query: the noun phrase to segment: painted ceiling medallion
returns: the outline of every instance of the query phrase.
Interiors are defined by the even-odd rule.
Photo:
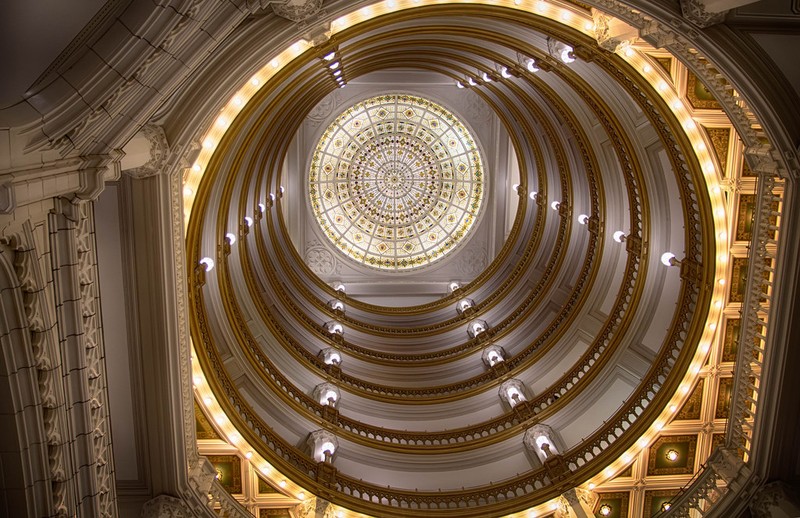
[[[477,221],[484,198],[484,175],[483,162],[474,139],[461,121],[443,107],[427,99],[406,94],[389,94],[371,98],[347,108],[324,132],[315,149],[309,175],[309,194],[313,212],[324,233],[337,249],[355,261],[379,269],[394,271],[410,270],[439,260],[462,243]]]

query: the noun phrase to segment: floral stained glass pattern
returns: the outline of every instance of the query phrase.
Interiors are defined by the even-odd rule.
[[[343,253],[360,263],[376,268],[396,271],[407,270],[432,263],[455,249],[475,225],[482,205],[485,181],[483,163],[475,141],[465,126],[449,111],[430,100],[406,94],[387,94],[367,99],[345,110],[324,132],[315,149],[309,174],[309,193],[312,210],[325,235]]]

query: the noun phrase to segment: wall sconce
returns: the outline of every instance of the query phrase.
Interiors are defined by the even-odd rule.
[[[515,378],[506,381],[500,386],[498,394],[502,401],[505,401],[512,409],[521,402],[527,400],[525,395],[526,389],[524,383],[520,380]]]
[[[316,400],[322,405],[333,407],[337,405],[340,398],[340,392],[337,386],[330,383],[323,383],[316,386],[313,393]]]
[[[342,358],[341,354],[337,349],[333,348],[327,348],[322,350],[321,350],[319,354],[325,364],[335,366],[340,366],[342,362]]]
[[[505,357],[505,353],[502,347],[496,345],[492,345],[483,350],[482,359],[485,364],[490,368],[504,361]]]
[[[312,457],[318,462],[324,462],[331,463],[335,454],[338,449],[338,440],[335,435],[325,429],[320,429],[310,433],[307,442],[312,452]]]

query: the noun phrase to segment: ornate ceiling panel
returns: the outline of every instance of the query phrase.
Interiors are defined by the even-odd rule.
[[[475,141],[465,126],[452,113],[432,101],[411,95],[395,94],[376,97],[360,102],[344,111],[324,132],[314,152],[309,177],[310,202],[315,216],[328,239],[346,255],[362,264],[388,270],[409,270],[439,260],[462,243],[478,218],[483,200],[484,168]]]

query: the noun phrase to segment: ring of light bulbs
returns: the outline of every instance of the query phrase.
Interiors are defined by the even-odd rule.
[[[705,136],[676,91],[667,81],[663,72],[652,66],[644,54],[632,46],[622,46],[616,53],[652,85],[680,123],[702,167],[713,211],[716,240],[715,288],[704,331],[690,366],[678,390],[657,419],[629,450],[582,485],[589,490],[615,476],[629,463],[638,452],[650,445],[661,430],[677,412],[697,378],[710,349],[711,341],[720,319],[728,259],[727,216],[719,180],[721,175],[711,154]],[[241,86],[222,108],[219,116],[204,134],[201,151],[185,178],[183,193],[184,227],[188,224],[197,190],[209,161],[232,121],[254,94],[283,67],[313,47],[311,42],[302,38],[277,54]],[[351,12],[332,21],[330,36],[376,17],[391,12],[442,3],[490,4],[532,12],[594,37],[594,21],[585,14],[541,0],[383,0]],[[238,449],[262,475],[287,493],[302,501],[306,496],[304,488],[285,479],[266,459],[255,453],[252,447],[243,440],[218,403],[207,382],[193,348],[192,369],[195,393],[207,412],[213,416],[219,430],[229,443]],[[511,516],[533,517],[551,512],[559,505],[553,500]],[[213,269],[214,261],[208,256],[197,261],[207,272]],[[339,507],[335,515],[339,518],[361,514]],[[526,67],[532,72],[538,71],[534,60],[530,60]],[[225,236],[231,246],[235,241],[235,235],[229,233]],[[508,79],[508,71],[500,70],[501,77]],[[663,251],[662,257],[675,256],[669,251]],[[470,76],[468,82],[470,86],[478,86]],[[584,224],[589,220],[581,215],[579,223]]]

